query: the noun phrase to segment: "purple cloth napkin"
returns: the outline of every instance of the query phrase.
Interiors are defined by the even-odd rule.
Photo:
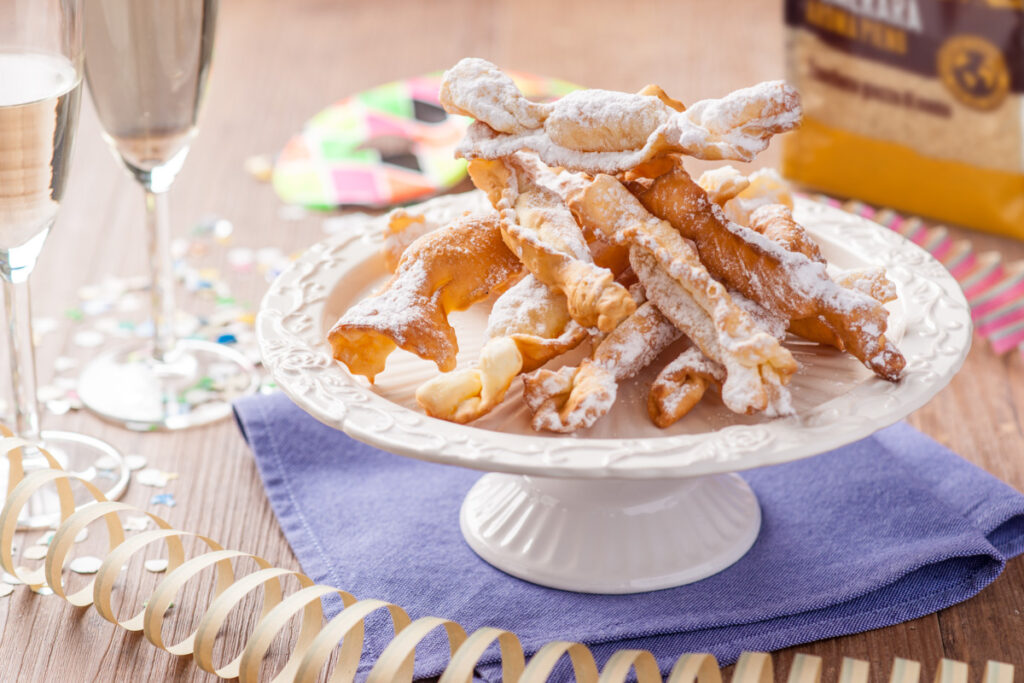
[[[237,419],[253,451],[273,509],[305,572],[317,581],[349,591],[361,598],[379,598],[401,605],[415,618],[429,614],[454,619],[470,631],[486,625],[510,629],[520,637],[529,655],[550,640],[575,640],[591,645],[600,664],[619,648],[651,649],[665,672],[683,652],[712,652],[722,664],[732,663],[743,650],[765,651],[890,625],[931,613],[975,595],[1001,572],[1007,558],[1024,551],[1024,496],[908,426],[900,423],[857,443],[809,459],[742,473],[760,500],[764,517],[760,536],[748,555],[720,574],[684,587],[634,595],[600,596],[546,589],[508,576],[480,560],[461,538],[457,517],[464,495],[482,473],[404,458],[372,448],[314,420],[281,395],[249,397],[236,404]],[[417,650],[416,676],[437,676],[449,659],[442,634]],[[384,628],[368,632],[363,675],[389,639]],[[499,681],[500,669],[493,661],[478,670],[480,680]],[[326,604],[331,617],[341,609],[338,601]],[[567,667],[556,680],[571,678]]]

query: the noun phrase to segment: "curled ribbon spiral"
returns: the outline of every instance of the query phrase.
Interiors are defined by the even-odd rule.
[[[300,572],[276,568],[261,557],[223,547],[211,538],[174,529],[160,517],[119,502],[109,501],[87,479],[61,469],[54,456],[0,427],[0,452],[9,462],[8,491],[0,516],[0,567],[30,586],[47,586],[57,595],[79,608],[91,606],[104,618],[130,631],[141,631],[152,644],[176,656],[191,656],[199,667],[224,679],[237,678],[244,683],[258,681],[261,662],[281,630],[301,613],[299,632],[285,665],[273,678],[274,683],[315,681],[341,644],[329,682],[353,681],[361,661],[367,616],[382,611],[388,614],[395,635],[371,667],[369,683],[411,682],[416,646],[433,631],[444,629],[452,655],[439,683],[469,683],[482,657],[496,643],[501,657],[502,680],[508,683],[542,683],[566,657],[579,683],[621,683],[633,675],[639,683],[663,683],[657,662],[650,651],[624,649],[615,653],[600,671],[592,653],[584,644],[559,641],[547,643],[527,661],[520,640],[511,632],[486,626],[468,634],[457,622],[437,617],[410,618],[402,607],[376,599],[358,599],[343,590],[317,584]],[[13,544],[19,514],[34,493],[46,487],[56,488],[62,519],[48,548],[41,570],[15,566]],[[135,554],[159,540],[167,547],[167,572],[138,614],[121,621],[110,602],[116,578]],[[192,633],[177,643],[167,644],[162,635],[163,620],[179,590],[200,573],[212,567],[216,578],[214,597]],[[110,548],[94,578],[86,586],[68,595],[61,575],[78,533],[98,520],[105,521]],[[262,613],[237,657],[219,667],[214,664],[214,643],[224,627],[230,612],[255,590],[262,590]],[[667,678],[667,683],[723,683],[717,661],[711,654],[684,654],[676,661]],[[737,662],[731,683],[773,683],[773,667],[769,654],[747,652]],[[786,683],[820,683],[821,658],[797,654]],[[968,683],[966,664],[944,659],[938,665],[934,683]],[[838,677],[842,683],[868,683],[868,662],[845,658]],[[920,665],[912,661],[896,659],[889,683],[919,683]],[[127,536],[118,513],[144,513],[158,528]],[[1013,666],[989,661],[982,683],[1013,683]],[[339,595],[345,608],[324,624],[320,598],[331,594]],[[28,446],[41,453],[50,467],[25,472],[22,449]],[[193,537],[209,549],[187,560],[182,538]],[[236,577],[232,562],[242,559],[253,560],[259,569]],[[76,506],[73,487],[82,486],[96,502]],[[301,588],[286,596],[283,581],[292,576]]]

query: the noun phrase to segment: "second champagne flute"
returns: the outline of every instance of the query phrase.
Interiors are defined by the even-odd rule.
[[[85,5],[85,66],[87,83],[108,143],[144,191],[154,337],[144,346],[109,352],[88,364],[79,380],[78,393],[85,407],[104,418],[137,430],[178,429],[212,422],[230,415],[230,400],[255,389],[258,382],[254,366],[244,355],[224,345],[198,340],[177,338],[167,193],[182,166],[196,131],[196,124],[211,59],[217,10],[217,0],[86,0]]]

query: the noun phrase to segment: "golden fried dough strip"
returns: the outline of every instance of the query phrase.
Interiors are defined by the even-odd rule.
[[[449,312],[464,309],[504,288],[521,273],[521,264],[503,243],[498,216],[494,214],[475,214],[460,219],[451,225],[422,236],[406,249],[394,274],[380,292],[357,303],[342,315],[328,335],[335,359],[344,363],[352,373],[366,376],[371,380],[384,369],[386,358],[397,346],[436,363],[441,371],[454,369],[458,346],[454,331],[447,321]]]
[[[541,369],[524,377],[524,399],[533,412],[533,429],[567,433],[591,426],[611,409],[617,394],[618,383],[630,378],[649,364],[680,335],[679,330],[652,304],[644,303],[603,340],[595,349],[591,357],[586,359],[577,367],[564,367],[556,371]]]
[[[580,228],[557,193],[533,182],[528,168],[510,158],[497,161],[475,161],[470,164],[470,174],[475,184],[486,193],[501,217],[501,231],[506,244],[537,279],[565,295],[572,318],[585,327],[596,327],[605,333],[612,330],[635,310],[635,303],[627,290],[615,281],[615,276],[610,270],[595,265]]]
[[[555,357],[579,345],[588,335],[588,331],[570,318],[564,295],[546,286],[530,274],[497,298],[488,323],[489,340],[482,349],[478,366],[443,374],[428,381],[417,389],[416,400],[431,417],[463,423],[474,420],[488,413],[502,401],[511,383],[518,374],[535,369]]]
[[[630,261],[650,300],[710,357],[727,367],[729,376],[722,394],[728,407],[736,412],[745,413],[766,410],[773,413],[789,410],[783,386],[797,369],[795,360],[776,338],[759,327],[748,313],[734,302],[724,287],[712,278],[701,262],[694,247],[666,222],[651,215],[615,178],[599,174],[592,183],[570,200],[570,206],[581,223],[603,231],[612,239],[630,245]]]
[[[667,428],[687,414],[701,399],[709,386],[713,384],[721,385],[725,378],[725,369],[719,364],[709,359],[694,346],[690,346],[663,368],[650,387],[647,404],[649,416],[658,427]]]
[[[546,163],[576,171],[614,173],[626,171],[658,156],[674,152],[709,160],[730,159],[749,161],[765,148],[772,135],[795,128],[802,114],[797,91],[781,81],[767,82],[733,92],[720,100],[703,100],[680,112],[681,104],[649,86],[640,95],[594,89],[575,91],[554,102],[543,104],[530,103],[516,88],[514,82],[492,64],[478,59],[464,59],[444,74],[441,91],[441,103],[448,112],[476,117],[457,152],[468,159],[501,159],[526,148],[537,153]]]
[[[750,227],[789,250],[801,253],[814,261],[826,263],[817,245],[803,227],[796,223],[789,208],[779,204],[763,204],[750,214]],[[895,286],[886,278],[884,269],[875,267],[844,272],[833,279],[839,286],[865,294],[882,303],[896,299]],[[822,316],[790,320],[789,331],[803,338],[845,350],[845,345],[842,339]]]
[[[631,264],[644,285],[648,297],[705,355],[725,368],[726,376],[722,386],[722,400],[731,411],[744,414],[763,412],[770,416],[791,414],[793,410],[789,393],[784,385],[796,369],[796,365],[788,351],[781,347],[780,358],[787,355],[789,364],[777,366],[769,362],[754,364],[745,363],[723,343],[719,331],[709,315],[680,283],[669,275],[654,256],[642,249],[635,247],[631,251]]]
[[[878,301],[859,292],[841,287],[829,278],[823,265],[798,252],[791,252],[754,231],[731,222],[681,167],[677,166],[674,170],[653,180],[648,186],[631,188],[646,208],[655,215],[670,222],[682,235],[695,242],[701,259],[711,273],[726,284],[774,312],[792,320],[821,316],[842,341],[846,349],[879,376],[893,381],[899,378],[906,361],[899,351],[885,336],[887,312]]]
[[[435,228],[422,214],[412,214],[403,209],[397,209],[388,214],[388,224],[385,231],[384,255],[386,268],[393,273],[397,268],[403,252],[418,238]]]

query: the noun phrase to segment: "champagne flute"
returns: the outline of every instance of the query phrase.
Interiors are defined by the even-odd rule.
[[[78,118],[82,75],[81,0],[0,0],[0,272],[6,316],[14,424],[18,435],[49,450],[66,468],[92,479],[111,499],[119,496],[127,485],[128,471],[119,452],[101,440],[71,432],[41,432],[28,280],[54,223],[65,188],[73,140]],[[59,520],[59,507],[54,497],[43,494],[31,498],[18,522],[27,529],[45,526]],[[47,467],[47,463],[36,447],[23,449],[25,469]],[[96,477],[99,459],[105,460],[104,470],[114,472],[114,478]]]
[[[85,407],[100,416],[134,430],[179,429],[205,424],[231,415],[230,401],[255,390],[258,381],[254,366],[245,356],[224,345],[177,338],[167,193],[183,164],[196,130],[196,123],[210,64],[218,0],[85,0],[85,70],[89,89],[107,140],[119,160],[144,190],[154,334],[144,346],[109,352],[92,361],[81,374],[78,392]]]

